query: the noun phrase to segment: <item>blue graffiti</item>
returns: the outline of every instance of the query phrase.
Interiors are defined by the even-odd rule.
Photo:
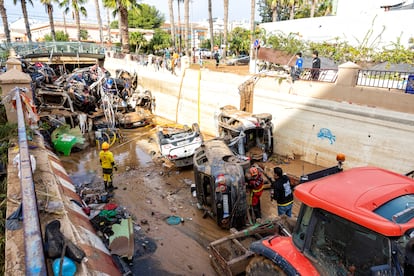
[[[329,139],[331,145],[332,144],[336,141],[336,136],[332,134],[331,130],[326,128],[321,128],[319,131],[319,133],[317,135],[318,138],[323,139],[325,138]]]

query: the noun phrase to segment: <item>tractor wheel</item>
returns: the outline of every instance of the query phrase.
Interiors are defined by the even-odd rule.
[[[250,262],[246,269],[246,275],[249,276],[264,276],[269,275],[276,276],[274,275],[281,276],[286,276],[286,274],[282,271],[280,267],[279,267],[270,260],[264,257],[260,256],[256,257],[254,257]]]

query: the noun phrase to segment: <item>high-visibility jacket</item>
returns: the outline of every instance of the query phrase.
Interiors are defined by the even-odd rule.
[[[249,180],[248,183],[248,188],[250,188],[250,190],[251,202],[252,206],[256,206],[260,201],[260,198],[263,192],[264,186],[264,180],[260,172],[259,173],[255,178]]]
[[[101,150],[99,154],[101,165],[103,169],[112,169],[115,165],[113,154],[111,151],[107,150],[105,150],[107,151]]]

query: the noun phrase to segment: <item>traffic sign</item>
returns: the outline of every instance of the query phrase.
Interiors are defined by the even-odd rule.
[[[257,48],[258,47],[260,42],[259,39],[256,39],[254,42],[254,47]]]

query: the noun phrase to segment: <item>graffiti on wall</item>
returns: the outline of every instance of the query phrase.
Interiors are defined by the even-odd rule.
[[[327,128],[321,128],[318,133],[317,136],[319,139],[327,139],[331,142],[329,143],[332,144],[336,141],[336,136],[332,134],[331,130]]]

